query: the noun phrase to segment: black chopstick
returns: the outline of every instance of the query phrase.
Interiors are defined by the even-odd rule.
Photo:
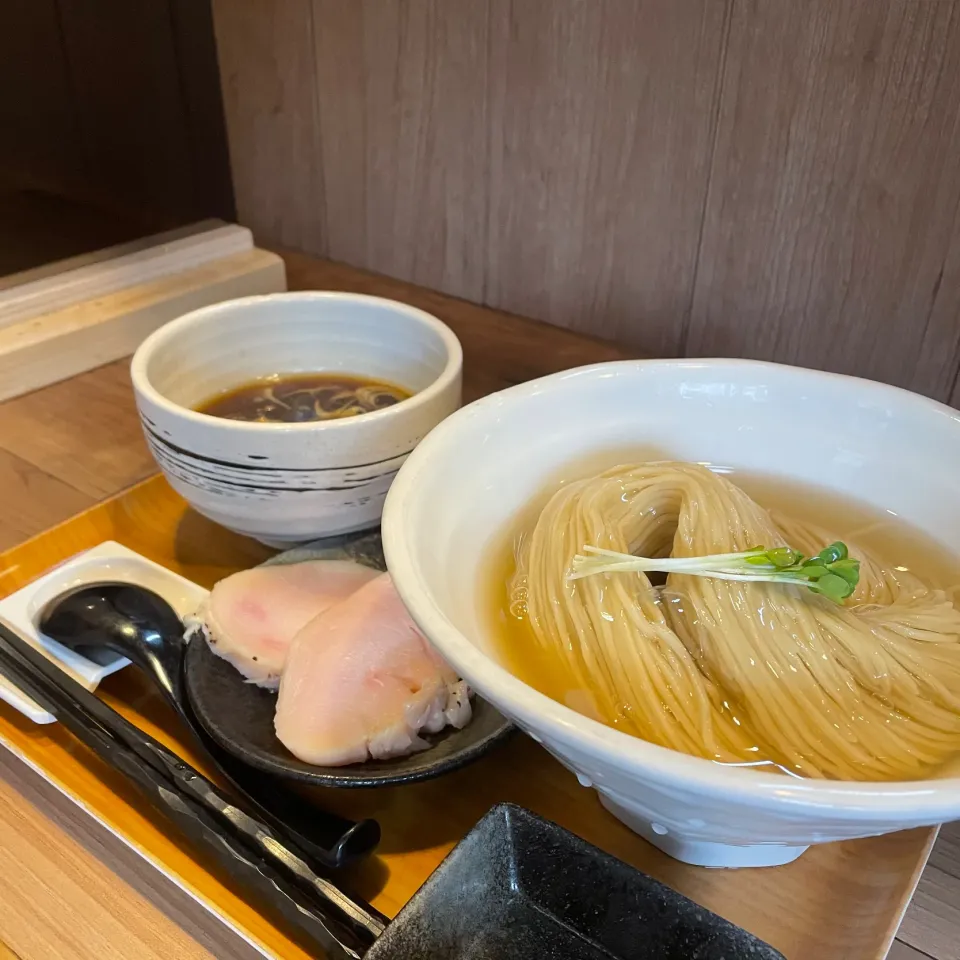
[[[352,901],[330,882],[316,874],[282,836],[235,806],[218,788],[187,763],[117,713],[75,681],[6,626],[0,623],[0,668],[8,679],[59,719],[75,735],[108,762],[135,781],[160,810],[172,818],[190,836],[212,849],[222,864],[279,907],[285,916],[336,956],[359,957],[383,929],[386,920],[370,907]]]

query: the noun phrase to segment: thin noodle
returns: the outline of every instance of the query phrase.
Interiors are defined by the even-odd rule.
[[[905,779],[924,775],[960,748],[960,615],[943,591],[928,589],[915,575],[887,567],[848,541],[852,554],[861,560],[861,580],[854,595],[841,607],[801,587],[671,574],[664,589],[654,587],[644,573],[615,573],[568,580],[572,558],[587,545],[643,556],[697,556],[785,544],[811,555],[836,538],[827,532],[766,511],[728,480],[694,464],[667,462],[623,466],[563,487],[548,502],[532,531],[518,545],[516,573],[511,584],[511,609],[526,616],[537,645],[559,666],[569,688],[589,691],[596,714],[608,723],[663,746],[728,763],[770,761],[803,776],[869,780]]]

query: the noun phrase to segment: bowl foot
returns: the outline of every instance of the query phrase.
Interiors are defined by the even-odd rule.
[[[353,538],[357,535],[364,534],[375,534],[379,528],[377,524],[364,523],[360,525],[351,526],[346,529],[320,536],[309,536],[305,538],[298,535],[287,537],[265,537],[254,534],[245,534],[270,548],[287,551],[311,546],[320,547],[341,541],[345,538]]]
[[[280,539],[273,539],[256,536],[251,536],[251,538],[264,545],[270,548],[284,551],[294,549],[305,546],[311,540],[295,539],[288,540]]]
[[[774,844],[735,845],[709,841],[692,840],[670,832],[664,827],[645,820],[598,790],[601,805],[618,819],[657,848],[673,858],[692,865],[719,868],[778,866],[792,862],[807,850],[809,846],[797,846]]]

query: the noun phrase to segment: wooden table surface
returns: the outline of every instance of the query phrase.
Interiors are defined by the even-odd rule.
[[[5,878],[0,895],[0,959],[39,960],[75,956],[78,941],[101,960],[245,958],[259,955],[152,868],[15,758],[0,755],[0,850]],[[0,552],[155,472],[135,415],[126,361],[122,361],[0,405]],[[628,357],[622,349],[556,328],[525,321],[395,281],[298,255],[286,255],[290,289],[322,288],[374,293],[406,300],[442,317],[463,341],[465,357],[465,400],[544,373],[584,363]]]
[[[0,895],[0,960],[48,960],[74,956],[81,939],[100,960],[227,960],[246,960],[259,955],[130,850],[19,761],[0,751],[0,855],[3,873],[9,878]],[[0,552],[156,472],[142,438],[128,374],[126,359],[0,405]],[[630,355],[614,346],[530,321],[525,321],[392,280],[294,254],[285,255],[290,289],[341,289],[401,298],[443,318],[461,338],[465,355],[465,401],[541,374],[584,363],[623,358]]]

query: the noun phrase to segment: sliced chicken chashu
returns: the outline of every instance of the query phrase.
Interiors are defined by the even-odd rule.
[[[378,571],[351,561],[317,560],[292,564],[257,567],[234,574],[217,583],[196,616],[214,653],[230,662],[244,677],[261,686],[276,688],[294,637],[306,624],[323,611],[355,592],[380,575]]]
[[[298,633],[291,646],[280,685],[275,721],[277,737],[295,756],[310,764],[334,766],[405,755],[430,746],[420,734],[438,732],[448,725],[461,729],[472,717],[467,686],[428,644],[409,616],[388,574],[382,574],[315,618]]]

